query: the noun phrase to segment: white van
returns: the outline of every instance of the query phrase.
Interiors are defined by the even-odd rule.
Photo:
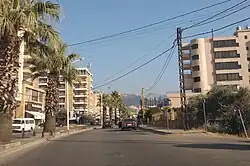
[[[26,131],[33,131],[35,128],[35,120],[32,118],[18,118],[14,119],[12,123],[12,127],[13,131],[21,131],[19,132],[23,131],[25,132]]]

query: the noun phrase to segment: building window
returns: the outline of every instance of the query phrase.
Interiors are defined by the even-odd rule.
[[[232,40],[222,40],[214,41],[214,48],[230,47],[234,47],[239,46],[239,44],[235,42],[237,41],[234,39]]]
[[[216,74],[216,77],[217,81],[235,81],[242,80],[242,76],[239,76],[239,73],[227,73],[225,74]]]
[[[199,66],[195,66],[191,69],[194,71],[199,71],[200,69],[200,67]]]
[[[198,44],[194,44],[191,46],[192,50],[197,49],[198,49]]]
[[[198,60],[199,59],[199,55],[193,55],[192,58],[192,60]]]
[[[200,93],[201,92],[201,88],[197,88],[192,91],[195,93]]]
[[[219,51],[214,53],[215,59],[228,58],[236,58],[240,57],[240,54],[237,54],[237,51]]]
[[[249,51],[249,47],[246,47],[246,50]]]
[[[200,77],[194,77],[193,80],[195,82],[200,82]]]
[[[32,100],[34,101],[38,101],[38,91],[34,91],[33,89],[32,94]]]
[[[248,39],[248,36],[245,35],[244,37],[246,38],[244,39]]]
[[[39,92],[39,102],[43,102],[43,93],[41,92]]]
[[[220,63],[215,63],[215,68],[216,70],[220,70],[235,69],[240,69],[241,67],[242,66],[237,63],[239,62],[218,62]]]

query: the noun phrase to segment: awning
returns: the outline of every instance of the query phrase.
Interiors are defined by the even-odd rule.
[[[45,114],[43,113],[31,111],[25,111],[25,112],[30,114],[34,116],[34,119],[39,119],[44,120],[45,118]]]

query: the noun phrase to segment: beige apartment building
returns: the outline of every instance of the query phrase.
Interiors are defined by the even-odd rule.
[[[208,92],[213,86],[225,86],[227,85],[245,87],[250,88],[250,54],[249,50],[250,44],[250,28],[248,27],[245,28],[237,27],[236,31],[233,36],[220,37],[206,38],[200,38],[191,40],[190,43],[183,43],[183,53],[182,58],[184,65],[184,74],[185,87],[187,95],[187,99],[191,96],[201,93],[204,94]],[[180,107],[180,95],[177,93],[171,93],[166,95],[171,99],[173,107]]]
[[[76,69],[80,72],[79,73],[76,80],[74,81],[73,82],[72,86],[65,82],[64,78],[60,75],[59,97],[59,105],[60,109],[69,110],[70,114],[70,118],[75,118],[76,116],[74,115],[79,114],[84,114],[88,115],[89,114],[93,114],[92,106],[93,107],[92,101],[93,97],[92,96],[93,92],[92,90],[93,86],[92,84],[93,80],[93,76],[91,72],[90,72],[88,68],[78,68]],[[39,88],[44,89],[47,87],[47,78],[45,77],[40,77],[39,80]]]
[[[26,62],[30,57],[28,53],[25,49],[25,44],[24,40],[21,44],[20,49],[19,59],[20,67],[18,73],[18,92],[16,98],[19,104],[19,106],[15,111],[13,117],[14,118],[18,118],[31,117],[35,119],[37,123],[44,120],[45,117],[43,111],[44,111],[45,101],[44,102],[45,96],[45,91],[39,88],[38,85],[38,80],[33,80],[31,77],[31,72],[29,69],[30,65]],[[22,32],[20,30],[19,35],[22,35]]]
[[[233,36],[224,37],[202,38],[194,39],[189,43],[183,43],[183,54],[182,56],[184,65],[185,81],[185,89],[194,93],[205,93],[209,91],[213,86],[218,85],[228,85],[245,87],[249,87],[250,73],[250,64],[249,66],[250,54],[249,50],[250,44],[250,27],[244,28],[238,27],[236,31]]]

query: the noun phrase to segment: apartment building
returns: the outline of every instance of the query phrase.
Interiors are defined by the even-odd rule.
[[[198,93],[205,93],[209,91],[212,87],[216,85],[223,86],[228,85],[246,87],[250,87],[250,67],[249,63],[250,59],[250,54],[249,50],[250,44],[250,28],[248,27],[245,28],[237,27],[236,31],[233,36],[222,37],[204,38],[193,39],[190,43],[183,43],[183,53],[182,58],[184,65],[184,74],[185,88],[187,92]]]
[[[59,95],[59,106],[61,110],[69,110],[70,114],[70,118],[75,118],[77,113],[78,114],[92,114],[92,101],[91,103],[93,91],[92,90],[93,86],[92,84],[93,80],[93,76],[91,72],[90,72],[88,68],[76,68],[79,72],[76,79],[71,86],[66,82],[62,76],[60,76]],[[39,88],[44,89],[47,87],[47,78],[45,77],[41,77],[40,76],[38,86],[39,84]]]
[[[18,101],[19,105],[19,106],[15,111],[13,117],[14,118],[18,118],[31,117],[35,119],[37,123],[44,120],[44,112],[43,114],[45,103],[44,99],[45,97],[45,91],[41,89],[39,89],[38,84],[38,79],[33,80],[31,77],[31,72],[29,69],[30,65],[27,62],[30,57],[28,53],[25,48],[25,44],[24,40],[21,44],[20,49],[19,59],[20,67],[18,73],[18,92],[16,96],[16,100]],[[20,31],[18,35],[22,35],[22,31]]]

